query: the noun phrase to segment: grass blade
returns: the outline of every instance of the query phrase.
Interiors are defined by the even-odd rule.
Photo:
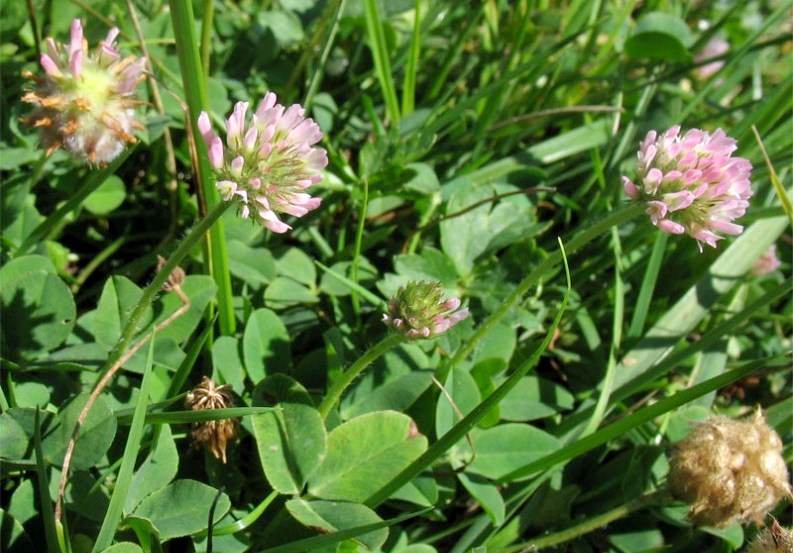
[[[630,430],[655,418],[692,401],[708,393],[723,387],[777,361],[785,363],[787,358],[783,355],[777,357],[761,359],[708,380],[702,383],[681,391],[650,406],[642,409],[605,427],[591,435],[576,441],[549,455],[512,472],[499,479],[500,484],[546,470],[558,464],[577,457],[624,434]]]
[[[628,332],[628,337],[635,338],[641,336],[652,299],[659,272],[661,267],[665,250],[669,235],[663,232],[658,232],[648,263],[638,296],[630,326]]]
[[[375,69],[378,80],[381,86],[386,107],[386,112],[392,124],[398,124],[400,117],[399,105],[393,80],[389,55],[383,27],[376,0],[364,0],[367,36],[374,61]]]
[[[752,131],[764,158],[766,164],[769,172],[771,182],[785,212],[786,213],[791,224],[793,224],[793,208],[789,197],[776,173],[770,160],[764,144],[756,127],[752,124]]]
[[[255,415],[280,410],[280,407],[232,407],[221,409],[192,410],[161,412],[159,413],[147,413],[145,417],[145,422],[149,424],[185,424],[197,422],[203,422]],[[134,415],[132,419],[127,415],[119,416],[117,420],[119,425],[129,424],[134,421]]]
[[[93,553],[98,553],[111,545],[120,520],[131,482],[144,432],[149,388],[153,365],[154,335],[149,343],[149,351],[129,434],[125,447],[117,479],[113,491],[100,531],[93,548]]]
[[[42,523],[44,527],[45,537],[48,551],[55,552],[64,551],[67,549],[61,547],[58,542],[58,532],[56,526],[51,498],[49,492],[49,480],[47,474],[42,447],[42,443],[40,423],[40,411],[37,407],[35,414],[34,435],[34,446],[36,457],[36,468],[39,497],[42,510]]]
[[[630,352],[625,355],[616,379],[616,386],[621,387],[639,378],[673,348],[681,338],[693,330],[708,313],[717,300],[736,285],[749,269],[755,259],[765,252],[787,226],[786,218],[778,217],[758,221],[752,225],[719,256],[705,275],[680,298]]]
[[[412,518],[419,516],[432,510],[432,506],[424,509],[392,518],[384,521],[338,531],[332,533],[304,539],[261,551],[260,553],[300,553],[330,546],[345,540],[353,538],[357,536],[383,528],[386,528]]]
[[[170,10],[179,61],[188,109],[189,125],[196,151],[195,168],[203,198],[205,211],[209,213],[220,200],[209,163],[206,150],[202,140],[196,140],[195,126],[201,111],[207,111],[209,106],[205,79],[201,66],[199,50],[195,35],[192,1],[170,0]],[[230,272],[226,247],[225,230],[222,220],[218,220],[210,229],[208,239],[205,245],[205,261],[218,287],[217,297],[220,329],[223,335],[232,335],[237,327],[233,305]]]
[[[416,0],[415,7],[414,23],[407,65],[405,72],[402,94],[402,116],[405,116],[413,111],[415,106],[415,92],[420,50],[420,29],[421,25],[420,8],[420,0]]]

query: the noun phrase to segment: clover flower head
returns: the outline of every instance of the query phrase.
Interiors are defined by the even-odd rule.
[[[738,421],[723,417],[714,417],[695,426],[688,437],[676,444],[670,460],[668,483],[673,496],[691,504],[690,518],[697,524],[724,527],[737,520],[744,521],[750,519],[759,523],[782,498],[791,496],[787,468],[782,455],[783,444],[777,433],[767,425],[760,410],[749,421]]]
[[[46,52],[41,54],[40,61],[44,74],[24,73],[34,84],[34,88],[23,95],[22,100],[35,106],[32,113],[22,121],[40,129],[40,142],[48,154],[61,147],[77,158],[95,164],[104,165],[116,158],[128,144],[135,143],[137,139],[131,134],[134,129],[143,129],[135,117],[134,107],[142,103],[134,98],[135,87],[144,79],[146,59],[130,56],[122,59],[114,44],[119,32],[118,28],[112,28],[91,54],[88,47],[79,18],[71,23],[71,39],[68,45],[57,44],[51,37],[46,39]]]
[[[751,163],[744,158],[731,156],[737,147],[737,142],[718,129],[712,134],[695,128],[681,135],[679,126],[675,126],[659,136],[655,131],[650,131],[642,143],[637,156],[638,184],[622,176],[625,193],[633,199],[646,203],[648,214],[653,224],[663,231],[673,234],[687,234],[696,239],[701,252],[703,243],[716,247],[717,241],[723,238],[717,232],[732,235],[739,235],[744,228],[732,221],[745,213],[753,192],[750,185]]]
[[[214,456],[226,463],[226,449],[228,442],[232,440],[236,433],[238,424],[236,419],[222,419],[203,422],[196,422],[192,424],[191,437],[195,445],[208,445]],[[201,382],[188,393],[186,399],[186,406],[192,410],[211,410],[232,407],[234,404],[230,385],[216,385],[212,379],[204,376]]]
[[[198,128],[207,146],[210,162],[217,176],[216,186],[224,200],[238,202],[240,215],[244,218],[252,217],[273,232],[283,233],[292,228],[278,217],[279,213],[300,217],[319,206],[322,200],[310,196],[305,189],[323,180],[320,170],[327,165],[327,153],[323,148],[312,147],[322,139],[322,132],[312,119],[304,117],[304,109],[297,103],[286,108],[276,102],[276,94],[269,92],[247,122],[248,102],[238,102],[226,122],[226,135],[225,144],[212,130],[208,114],[203,111],[198,120]]]
[[[408,338],[414,339],[429,338],[445,332],[468,316],[469,312],[467,308],[459,309],[461,301],[457,298],[443,300],[443,290],[441,284],[436,281],[411,281],[398,290],[396,296],[388,301],[388,313],[383,314],[383,322],[387,325],[402,333]]]
[[[751,271],[755,276],[763,276],[774,272],[781,266],[781,262],[777,254],[777,248],[776,244],[772,244],[761,256],[754,261]]]

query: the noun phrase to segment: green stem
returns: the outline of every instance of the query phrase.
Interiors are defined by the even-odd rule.
[[[360,258],[362,242],[368,206],[369,190],[368,179],[363,178],[363,198],[356,236],[354,254],[351,266],[351,279],[356,285],[359,284],[358,279],[358,270]],[[358,318],[360,312],[360,305],[357,292],[354,287],[351,292],[351,299],[354,312]]]
[[[331,410],[340,399],[343,393],[356,377],[373,362],[387,351],[396,346],[405,340],[403,334],[391,334],[373,346],[354,362],[355,363],[336,380],[321,403],[318,409],[323,418],[326,419]]]
[[[331,51],[340,25],[341,15],[344,11],[346,0],[336,0],[336,5],[335,10],[332,4],[328,4],[327,13],[334,12],[332,26],[318,64],[307,90],[303,105],[307,113],[310,112],[316,93],[323,78],[327,60]],[[297,73],[295,72],[290,78],[290,82],[293,81]],[[324,22],[319,25],[324,28]],[[296,72],[299,67],[299,63],[295,70]]]
[[[195,35],[194,18],[192,2],[181,0],[169,0],[170,10],[186,101],[188,106],[189,125],[196,147],[196,173],[204,201],[206,211],[210,212],[220,201],[205,147],[194,131],[201,111],[209,111],[209,106],[206,82],[201,66],[200,54]],[[236,326],[229,268],[225,243],[225,230],[221,221],[211,228],[208,242],[205,248],[205,260],[209,266],[209,271],[218,286],[218,318],[222,334],[229,335],[234,333]]]
[[[465,359],[473,350],[476,346],[523,297],[531,287],[535,286],[541,278],[547,274],[558,264],[562,261],[562,253],[557,251],[551,254],[523,279],[513,291],[493,313],[481,324],[470,338],[462,344],[450,361],[439,368],[437,377],[442,383],[451,369]],[[619,225],[641,213],[645,206],[638,203],[631,203],[615,211],[607,217],[574,236],[565,246],[566,255],[571,255],[579,249],[611,228]]]
[[[67,215],[79,207],[82,202],[111,176],[130,155],[134,151],[134,147],[126,150],[107,166],[99,171],[91,172],[89,177],[83,186],[70,198],[58,207],[54,213],[44,219],[28,236],[16,252],[16,256],[24,255],[39,242],[48,238],[50,234],[63,220]]]
[[[208,80],[210,72],[210,55],[212,35],[212,30],[215,4],[214,0],[207,0],[205,3],[202,21],[201,42],[201,60],[204,73],[204,79]]]
[[[667,502],[671,499],[664,490],[650,493],[635,499],[602,514],[588,519],[577,525],[555,533],[527,542],[496,550],[492,553],[515,553],[521,551],[534,551],[567,542],[596,530],[635,511],[651,506]]]
[[[635,309],[628,332],[628,336],[632,338],[637,338],[641,336],[643,331],[655,287],[662,263],[669,235],[664,232],[658,232],[650,257],[637,299],[635,303]]]
[[[391,495],[418,475],[469,433],[474,426],[518,384],[521,380],[537,363],[540,357],[549,345],[566,309],[571,288],[569,269],[567,265],[564,249],[561,254],[564,261],[567,280],[567,290],[553,322],[550,326],[542,342],[537,348],[506,380],[451,429],[442,436],[411,464],[403,470],[388,483],[374,493],[365,503],[369,508],[374,508],[388,499]]]
[[[106,362],[105,369],[113,366],[127,348],[136,330],[142,316],[171,273],[188,254],[193,246],[198,242],[230,205],[227,201],[215,205],[211,211],[193,227],[144,290],[139,300],[130,315],[117,346]]]
[[[243,518],[223,527],[215,528],[213,532],[213,536],[220,536],[233,534],[246,529],[259,519],[267,508],[279,495],[277,491],[272,491],[268,496],[247,515]],[[207,535],[207,531],[202,531],[196,535],[200,537]]]

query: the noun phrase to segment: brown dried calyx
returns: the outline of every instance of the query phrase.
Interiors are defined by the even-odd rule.
[[[221,419],[210,421],[193,423],[191,437],[195,445],[207,445],[215,457],[226,463],[226,447],[236,434],[238,424],[236,419]],[[186,395],[186,406],[193,410],[221,409],[234,406],[230,385],[223,385],[217,386],[212,379],[204,376],[201,382]]]
[[[688,437],[675,445],[670,461],[668,483],[671,493],[677,498],[691,504],[690,518],[698,525],[727,526],[737,519],[742,522],[750,520],[760,523],[767,514],[782,498],[791,497],[787,468],[781,454],[782,442],[777,433],[767,425],[759,409],[750,420],[737,421],[724,417],[715,417],[696,425]]]

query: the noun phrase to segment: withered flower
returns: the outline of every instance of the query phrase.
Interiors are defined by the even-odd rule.
[[[208,445],[214,456],[226,463],[226,446],[235,436],[238,424],[236,419],[221,419],[210,421],[193,423],[191,437],[195,445]],[[193,410],[207,410],[228,408],[234,405],[230,384],[217,386],[212,379],[204,376],[200,384],[195,387],[186,395],[186,406]]]
[[[146,58],[136,59],[133,55],[122,59],[114,44],[120,32],[117,28],[111,28],[106,37],[93,51],[89,50],[80,21],[76,19],[72,21],[70,43],[65,45],[59,44],[49,37],[46,42],[46,52],[41,54],[40,61],[43,73],[24,73],[33,81],[34,87],[22,97],[22,101],[32,104],[35,109],[22,121],[39,129],[41,144],[48,154],[61,147],[79,159],[97,165],[105,165],[117,157],[128,145],[138,141],[132,134],[133,130],[145,128],[137,121],[134,108],[142,103],[135,98],[135,88],[144,78]]]
[[[669,489],[675,497],[691,504],[690,518],[697,524],[724,527],[737,520],[742,521],[751,520],[761,523],[766,514],[783,498],[791,496],[787,468],[781,454],[783,444],[777,433],[767,425],[759,409],[750,420],[737,421],[724,417],[714,417],[695,426],[690,435],[676,445],[670,460]]]

